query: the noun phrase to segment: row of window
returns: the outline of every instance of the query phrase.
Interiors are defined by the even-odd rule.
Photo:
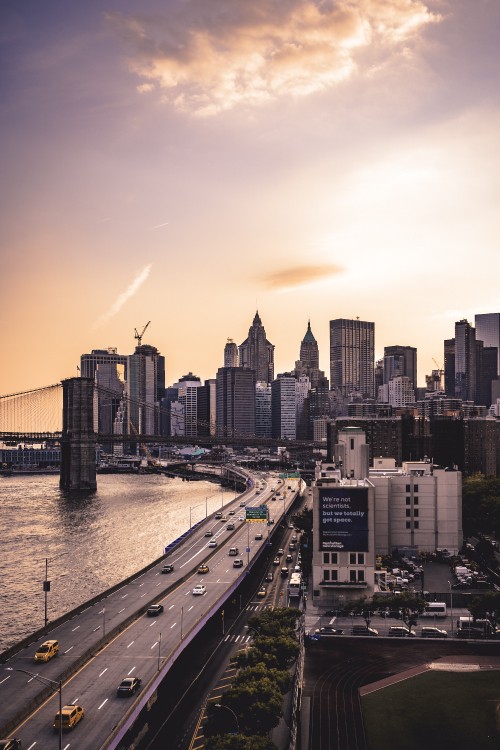
[[[354,565],[358,564],[363,566],[365,563],[365,553],[360,553],[350,552],[349,555],[349,564]],[[323,564],[331,564],[335,565],[338,564],[338,553],[323,552]]]
[[[349,582],[365,582],[365,574],[364,570],[349,570]],[[325,582],[329,581],[334,582],[338,581],[338,575],[339,571],[335,569],[325,569],[323,572]]]
[[[419,491],[418,484],[414,484],[413,487],[413,492],[416,493]],[[407,493],[411,492],[411,486],[410,484],[406,484],[406,491]]]
[[[413,529],[419,529],[419,521],[414,521],[413,524]],[[406,529],[411,529],[411,523],[410,521],[406,521]]]
[[[419,499],[418,496],[414,496],[413,501],[414,505],[416,505],[419,503]],[[406,505],[412,504],[411,503],[411,499],[408,495],[406,498]]]

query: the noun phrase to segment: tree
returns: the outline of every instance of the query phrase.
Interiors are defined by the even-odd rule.
[[[487,619],[495,631],[500,622],[500,592],[492,591],[473,599],[469,609],[474,619]]]
[[[260,681],[256,680],[244,685],[234,686],[225,693],[220,702],[232,709],[237,716],[241,732],[245,734],[264,734],[268,732],[278,724],[282,710],[282,695],[275,683],[271,680],[265,678]]]
[[[425,600],[421,597],[410,592],[403,592],[402,594],[385,596],[376,596],[371,600],[367,600],[363,601],[357,605],[362,607],[364,612],[372,612],[376,610],[395,610],[399,612],[404,623],[408,626],[409,630],[417,624],[418,615],[424,611],[426,606]]]
[[[470,477],[464,479],[462,489],[463,525],[465,535],[469,536],[480,532],[500,534],[500,479],[493,477],[486,477],[481,474],[475,474]]]
[[[262,635],[276,636],[282,634],[292,634],[295,630],[297,621],[300,616],[299,610],[295,608],[277,608],[273,610],[265,610],[260,614],[249,619],[249,626],[257,631]]]
[[[270,679],[284,695],[290,689],[291,681],[290,675],[287,670],[269,669],[262,663],[255,664],[255,666],[240,670],[233,684],[235,686],[246,685],[253,681],[259,681],[263,679]]]
[[[232,735],[224,734],[226,735],[216,735],[207,739],[206,746],[207,750],[277,750],[277,746],[266,737],[258,735],[247,736],[242,734]]]

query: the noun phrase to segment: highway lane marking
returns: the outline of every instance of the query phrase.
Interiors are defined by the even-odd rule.
[[[151,650],[157,646],[159,642],[158,641],[156,642],[151,646]]]
[[[121,608],[123,609],[119,610],[118,614],[123,613],[121,612],[125,611],[125,608]]]
[[[37,743],[36,741],[32,743],[27,749],[28,750],[32,750],[32,748],[34,748]]]
[[[0,685],[1,684],[10,678],[10,675],[4,678],[4,679],[0,681]]]
[[[128,595],[128,593],[124,595],[121,597],[123,599],[127,597]]]
[[[155,585],[158,586],[162,585],[162,581],[160,581],[160,582]]]
[[[144,583],[143,581],[140,585],[139,583],[139,587],[141,587],[145,584]]]
[[[105,612],[105,608],[103,607],[104,608],[97,613],[100,614],[101,614]]]
[[[156,626],[156,620],[154,621],[150,624],[150,627],[154,626],[155,624]]]
[[[170,628],[171,629],[176,626],[176,623],[173,623]]]
[[[74,632],[81,627],[80,626],[80,625],[77,626],[71,631]]]
[[[70,748],[70,743],[69,743],[62,749],[64,750],[68,750],[69,746]]]
[[[95,632],[100,629],[101,626],[100,625],[98,626],[94,629],[93,630],[92,632]]]
[[[78,696],[72,701],[71,705],[77,704],[79,699],[79,696]]]
[[[132,642],[128,644],[127,648],[128,648],[134,644],[132,643],[136,642],[133,640]]]
[[[133,666],[127,674],[127,676],[131,674],[132,674],[132,672],[136,669],[135,665],[134,668]]]
[[[189,606],[188,612],[191,611],[192,608],[193,610],[194,606],[193,604],[190,608]]]
[[[172,604],[169,608],[169,610],[173,608],[175,605]]]
[[[98,710],[99,710],[105,705],[108,700],[108,698],[107,698],[98,706]]]
[[[99,675],[100,678],[108,669],[107,666]]]
[[[146,596],[146,593],[144,594],[142,594],[140,598],[144,598],[142,597]]]
[[[75,647],[73,646],[69,647],[64,653],[68,653],[70,651]]]

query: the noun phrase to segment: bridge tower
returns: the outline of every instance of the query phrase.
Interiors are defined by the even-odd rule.
[[[96,472],[96,435],[94,431],[93,409],[94,383],[93,378],[77,377],[62,380],[63,392],[63,422],[62,426],[60,487],[65,490],[92,491],[97,489]]]

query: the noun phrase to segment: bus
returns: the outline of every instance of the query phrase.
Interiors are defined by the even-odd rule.
[[[426,609],[418,616],[423,617],[438,617],[445,618],[447,615],[447,607],[445,602],[427,602]]]
[[[289,582],[289,598],[297,598],[301,596],[302,590],[301,592],[302,586],[302,577],[300,573],[294,572],[291,576]]]

